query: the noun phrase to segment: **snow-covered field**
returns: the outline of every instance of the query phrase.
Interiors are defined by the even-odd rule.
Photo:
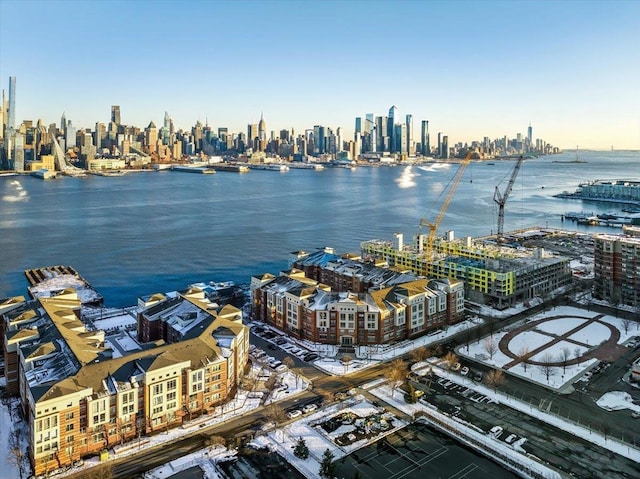
[[[547,318],[559,318],[543,322],[514,336],[509,343],[508,348],[514,355],[521,355],[526,352],[530,353],[540,348],[544,348],[529,359],[535,361],[556,363],[554,367],[548,368],[543,366],[518,364],[507,369],[508,373],[520,376],[550,388],[559,389],[573,382],[585,371],[598,361],[595,359],[585,359],[574,365],[563,366],[564,359],[571,360],[579,358],[611,337],[611,330],[604,324],[596,322],[585,325],[587,318],[597,317],[597,313],[569,306],[561,306],[529,318],[528,323]],[[503,368],[514,360],[497,349],[498,342],[510,331],[501,330],[474,343],[459,348],[458,354],[484,363],[492,367]],[[598,320],[611,325],[620,332],[619,345],[638,333],[635,326],[625,331],[622,319],[607,315]],[[572,341],[562,340],[555,342],[556,337],[568,334],[574,329],[584,325],[586,326],[567,337]]]

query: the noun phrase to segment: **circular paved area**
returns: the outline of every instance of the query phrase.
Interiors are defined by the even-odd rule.
[[[545,318],[527,323],[509,332],[501,338],[498,345],[501,352],[513,360],[504,365],[503,369],[508,369],[522,362],[533,365],[540,365],[562,367],[581,363],[594,358],[603,361],[612,361],[623,353],[626,348],[617,345],[620,335],[620,331],[612,325],[600,320],[604,315],[599,315],[591,317],[575,315],[559,315]],[[527,332],[534,332],[548,337],[548,341],[527,351],[519,352],[512,351],[510,346],[517,336]],[[609,330],[609,338],[595,346],[586,342],[580,341],[571,337],[578,335],[583,330],[593,324],[604,326]],[[570,359],[546,357],[542,360],[532,358],[561,342],[565,342],[576,346],[576,350],[580,350],[583,352]],[[538,328],[546,323],[550,325],[554,322],[563,321],[578,320],[579,324],[571,329],[565,330],[562,334],[558,334]]]

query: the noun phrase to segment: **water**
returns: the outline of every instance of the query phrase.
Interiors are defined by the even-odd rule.
[[[127,306],[135,304],[139,295],[180,289],[193,282],[215,280],[248,283],[252,275],[278,272],[287,267],[288,253],[332,245],[338,253],[359,251],[360,241],[371,239],[393,239],[393,232],[403,232],[407,242],[419,229],[420,218],[434,221],[444,198],[442,194],[454,175],[457,165],[342,169],[274,171],[253,171],[247,174],[220,172],[214,176],[164,171],[131,174],[119,177],[62,178],[46,181],[27,176],[0,177],[0,298],[26,293],[25,269],[56,265],[73,265],[105,298],[106,306]],[[604,212],[620,210],[620,206],[555,198],[551,195],[576,188],[579,182],[611,178],[640,179],[640,154],[636,152],[580,152],[580,157],[589,163],[553,163],[553,160],[574,160],[574,153],[525,161],[506,206],[505,231],[537,225],[594,231],[618,232],[614,229],[580,226],[559,218],[568,211]],[[478,236],[496,232],[497,210],[492,199],[496,184],[503,192],[515,161],[496,161],[494,165],[474,162],[468,166],[438,231],[455,230],[457,236]]]

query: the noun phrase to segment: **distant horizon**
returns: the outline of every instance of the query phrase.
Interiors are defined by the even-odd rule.
[[[395,103],[402,117],[413,114],[415,138],[419,139],[420,121],[428,119],[431,138],[442,132],[451,144],[525,135],[530,122],[534,137],[564,150],[575,144],[588,149],[640,150],[640,63],[638,59],[640,3],[634,0],[537,2],[469,1],[286,1],[144,1],[0,0],[0,88],[8,91],[8,77],[17,77],[15,124],[27,120],[59,123],[63,111],[77,128],[94,128],[96,122],[109,123],[110,105],[121,105],[123,124],[146,127],[152,119],[158,126],[167,110],[178,128],[189,130],[197,121],[239,132],[246,131],[247,124],[256,123],[264,111],[268,131],[294,128],[298,132],[319,125],[343,129],[345,139],[353,138],[355,118],[370,113],[383,117]]]

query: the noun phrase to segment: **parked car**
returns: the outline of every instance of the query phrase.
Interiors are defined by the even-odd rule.
[[[514,434],[511,434],[505,438],[505,442],[508,444],[511,444],[515,442],[518,437],[518,436]]]
[[[270,342],[267,346],[268,349],[272,350],[276,350],[277,348],[277,346],[271,343]]]
[[[455,362],[451,367],[451,370],[455,372],[459,371],[461,368],[461,364],[459,362]]]
[[[284,364],[280,364],[274,368],[276,372],[281,373],[286,372],[288,368]]]
[[[308,362],[314,361],[319,358],[319,355],[315,353],[310,353],[304,356],[304,360]]]
[[[274,340],[275,343],[279,345],[282,345],[286,343],[286,340],[283,338],[278,338]]]
[[[477,382],[481,382],[483,378],[483,373],[481,372],[476,372],[473,378],[473,380]]]
[[[261,430],[266,431],[274,428],[275,427],[275,423],[271,422],[266,422],[268,423],[264,423],[261,427]]]
[[[295,409],[293,410],[288,412],[287,414],[288,418],[293,419],[302,416],[302,411],[298,410],[299,409]]]
[[[500,426],[493,426],[490,430],[489,434],[495,438],[497,439],[502,434],[503,430],[504,429]]]
[[[461,368],[460,373],[460,374],[464,376],[468,375],[470,370],[469,369],[469,368],[465,366]]]
[[[318,407],[316,404],[312,403],[304,406],[302,410],[303,410],[304,413],[309,413],[314,411],[318,409]]]

